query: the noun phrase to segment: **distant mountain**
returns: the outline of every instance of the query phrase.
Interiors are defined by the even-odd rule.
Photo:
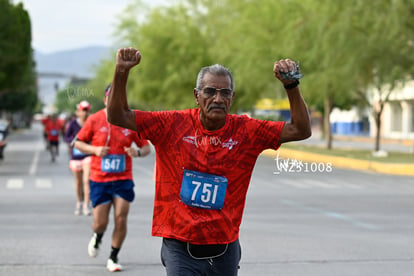
[[[36,63],[36,71],[39,73],[58,73],[70,75],[82,78],[90,78],[94,76],[94,66],[98,65],[101,60],[111,58],[111,50],[109,47],[97,46],[88,47],[70,50],[55,52],[48,54],[41,53],[35,50],[34,55]]]

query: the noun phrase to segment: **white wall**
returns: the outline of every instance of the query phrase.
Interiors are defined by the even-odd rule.
[[[414,81],[409,81],[404,86],[400,86],[393,90],[392,95],[391,93],[389,101],[385,104],[382,118],[381,137],[385,138],[414,140]],[[370,123],[371,127],[371,136],[375,136],[376,131],[374,119],[371,117]],[[373,101],[378,101],[378,93],[374,93]]]

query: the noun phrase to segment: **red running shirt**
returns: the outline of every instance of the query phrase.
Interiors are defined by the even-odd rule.
[[[78,140],[89,143],[94,146],[104,146],[106,145],[110,147],[107,157],[111,155],[121,156],[125,156],[125,169],[118,172],[109,172],[104,170],[103,166],[102,158],[95,155],[91,155],[91,165],[90,180],[97,182],[107,182],[121,180],[132,179],[132,158],[125,152],[124,147],[130,147],[133,142],[139,147],[142,147],[148,145],[148,141],[139,138],[136,132],[116,126],[110,125],[107,121],[105,110],[101,110],[96,113],[89,116],[80,130],[77,135]]]
[[[226,124],[220,129],[216,131],[208,131],[203,128],[200,121],[199,109],[188,109],[190,110],[154,112],[135,111],[136,122],[139,134],[141,138],[150,140],[154,145],[156,150],[156,187],[153,218],[152,235],[175,239],[196,244],[220,244],[234,242],[238,237],[246,196],[252,172],[258,155],[265,149],[278,149],[280,135],[285,122],[262,121],[239,115],[227,115]],[[221,210],[212,210],[189,206],[181,201],[180,194],[184,169],[227,177],[228,181],[224,204]]]
[[[50,121],[45,121],[45,131],[47,134],[47,140],[50,141],[57,142],[59,141],[59,137],[61,133],[63,128],[63,124],[58,120],[52,121],[54,120],[48,120]]]

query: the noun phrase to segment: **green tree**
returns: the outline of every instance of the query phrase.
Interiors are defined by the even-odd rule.
[[[278,89],[280,85],[274,78],[272,70],[274,61],[285,55],[284,50],[276,46],[278,34],[282,33],[284,28],[283,22],[274,19],[282,15],[283,9],[280,9],[279,1],[264,1],[256,2],[243,0],[239,1],[234,0],[214,1],[193,0],[189,2],[191,6],[191,12],[197,21],[197,25],[202,26],[208,45],[209,55],[217,62],[229,67],[234,76],[236,84],[236,95],[233,106],[236,111],[245,110],[251,110],[258,99],[264,96],[280,97],[282,91]]]
[[[0,9],[2,12],[0,18],[0,29],[2,30],[0,33],[0,95],[19,87],[22,75],[27,71],[27,67],[32,65],[33,61],[32,57],[31,40],[31,28],[29,15],[21,3],[14,5],[9,0],[0,0]]]
[[[35,74],[33,56],[31,45],[31,25],[29,15],[21,3],[14,5],[9,1],[4,0],[0,0],[0,8],[1,12],[0,21],[0,100],[0,109],[11,111],[23,110],[28,112],[32,112],[37,103],[36,75]]]
[[[354,21],[354,27],[359,30],[358,35],[354,38],[360,41],[360,46],[355,52],[356,57],[355,66],[359,62],[360,66],[354,68],[357,73],[358,84],[356,88],[356,94],[358,98],[370,108],[375,122],[375,127],[376,131],[374,148],[375,152],[380,150],[380,133],[382,122],[381,120],[383,111],[386,104],[397,87],[402,85],[408,80],[413,78],[413,67],[414,59],[413,54],[414,25],[411,19],[414,15],[414,1],[410,0],[399,0],[391,1],[383,0],[370,3],[370,10],[363,5],[356,6],[355,17],[359,19]],[[383,20],[376,20],[379,18],[383,18]]]
[[[91,109],[90,112],[93,113],[103,108],[104,106],[103,100],[104,96],[104,89],[107,84],[102,84],[96,89],[92,88],[90,81],[83,84],[75,84],[71,82],[67,86],[60,90],[56,94],[56,99],[54,105],[59,113],[63,112],[68,113],[74,113],[76,109],[78,103],[84,100],[88,101],[91,105]]]
[[[257,100],[263,97],[281,98],[286,96],[284,89],[274,78],[272,71],[274,61],[284,58],[290,58],[300,63],[306,77],[301,86],[304,96],[309,103],[323,110],[325,108],[327,131],[330,135],[329,113],[334,106],[349,106],[352,101],[351,92],[354,84],[340,81],[348,72],[347,60],[350,54],[341,50],[352,43],[345,35],[351,31],[347,29],[348,16],[346,3],[340,2],[323,1],[323,5],[316,5],[315,1],[274,1],[270,0],[252,1],[226,0],[218,2],[214,1],[192,0],[193,10],[201,10],[200,15],[202,23],[206,21],[211,49],[210,55],[224,61],[232,68],[238,85],[236,103],[240,109],[251,109]],[[328,148],[331,148],[331,136],[328,135]]]
[[[326,146],[328,149],[332,148],[332,138],[330,116],[331,111],[335,107],[346,108],[354,103],[355,80],[350,77],[354,75],[353,50],[357,42],[353,39],[354,35],[354,30],[351,23],[355,1],[319,1],[317,5],[314,0],[303,1],[305,25],[302,32],[303,44],[298,50],[305,53],[304,62],[305,68],[308,68],[304,85],[306,93],[309,93],[311,104],[315,106],[323,112],[324,116],[324,133],[326,140]]]
[[[145,22],[138,22],[136,14],[144,15],[140,6],[136,4],[128,8],[121,21],[119,35],[126,45],[134,46],[140,50],[143,57],[140,64],[131,71],[128,83],[128,98],[132,106],[144,109],[163,109],[186,108],[194,105],[194,100],[192,96],[192,90],[195,86],[196,74],[201,67],[211,64],[207,49],[208,44],[204,39],[202,32],[184,6],[179,4],[169,7],[161,7],[147,11]]]
[[[20,82],[18,88],[14,88],[8,93],[0,94],[0,110],[10,111],[8,112],[24,111],[30,114],[34,111],[38,103],[36,82],[34,68],[34,64],[31,66],[27,66],[24,71],[20,77]]]
[[[305,77],[301,84],[302,92],[308,104],[324,112],[327,149],[332,147],[329,115],[333,107],[347,108],[362,101],[355,96],[358,90],[364,91],[370,86],[401,81],[402,67],[412,75],[413,67],[412,56],[413,34],[413,0],[381,0],[371,4],[358,0],[341,1],[315,0],[262,1],[234,0],[211,1],[205,0],[184,0],[172,6],[143,10],[139,0],[132,3],[121,18],[118,30],[118,38],[124,46],[132,46],[141,50],[143,57],[141,64],[132,71],[128,85],[128,96],[132,106],[143,109],[162,109],[191,107],[193,100],[189,95],[195,82],[195,74],[201,66],[220,63],[230,68],[235,76],[237,96],[233,108],[237,111],[251,109],[260,97],[285,97],[285,91],[274,78],[272,71],[274,61],[286,57],[300,62]],[[115,56],[99,72],[99,83],[106,82],[112,78]],[[384,30],[390,33],[390,37],[383,37]],[[378,20],[385,16],[391,20]],[[387,58],[379,57],[385,53]],[[398,57],[393,63],[393,57]]]

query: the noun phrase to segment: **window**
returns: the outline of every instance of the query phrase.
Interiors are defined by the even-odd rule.
[[[414,103],[413,101],[410,105],[411,112],[410,113],[411,118],[408,119],[412,121],[411,122],[409,132],[414,132]]]
[[[395,103],[391,103],[391,131],[400,132],[402,131],[402,108],[400,102],[393,102]]]

